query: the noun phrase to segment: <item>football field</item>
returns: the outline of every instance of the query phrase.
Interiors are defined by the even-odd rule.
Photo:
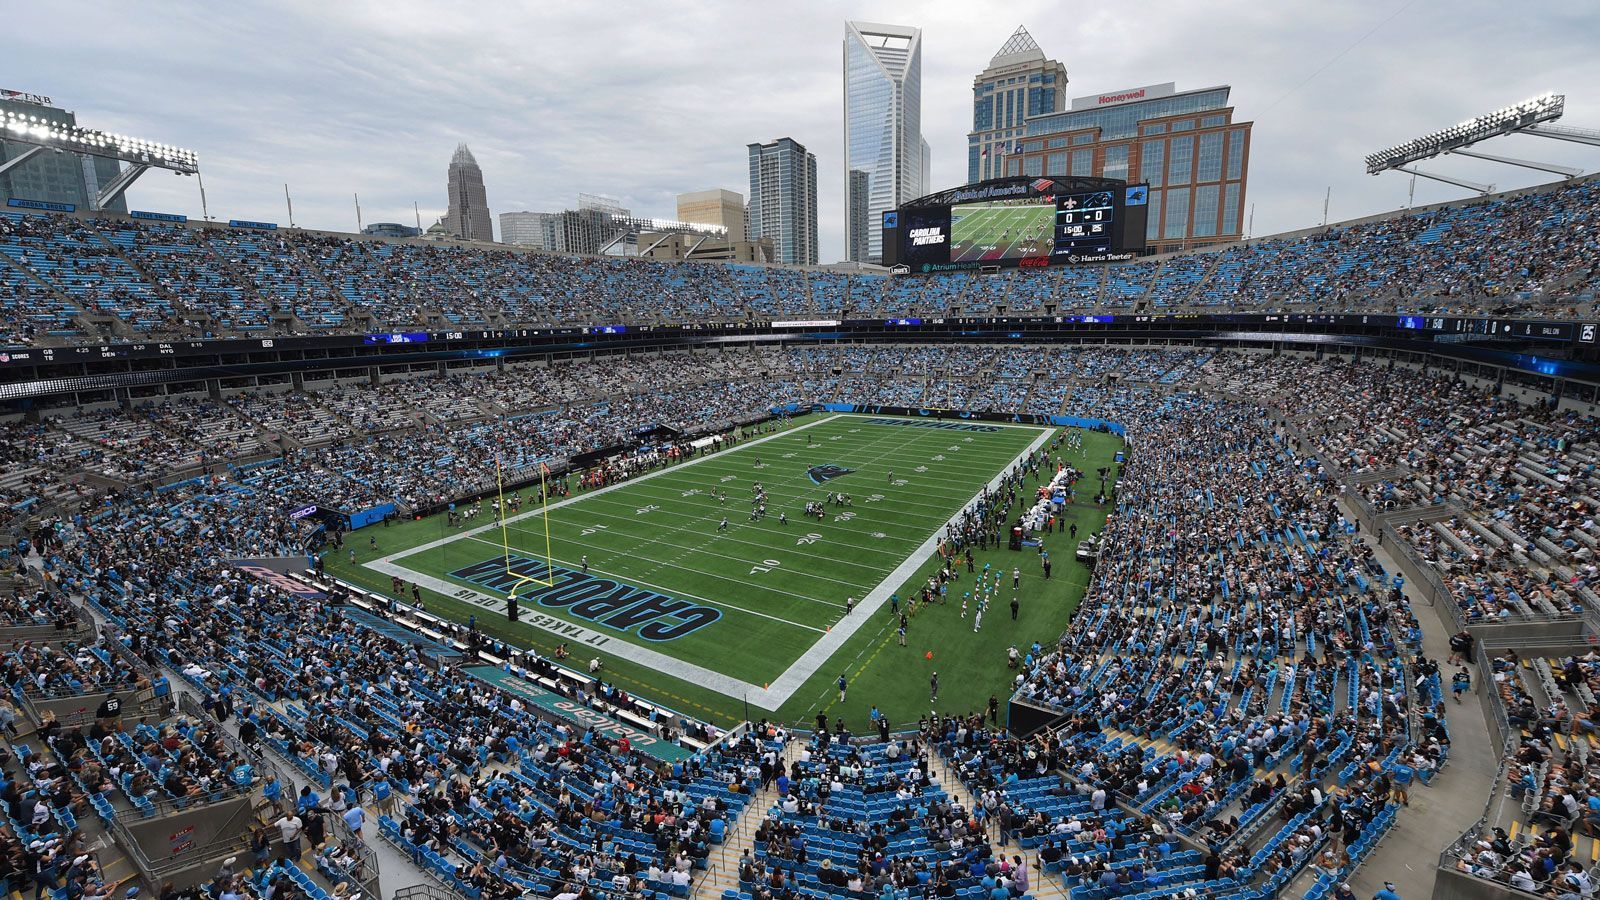
[[[1053,246],[1056,211],[1054,205],[1005,205],[974,204],[952,207],[951,244],[950,260],[954,262],[1050,255]]]
[[[608,675],[631,690],[659,694],[687,712],[721,718],[748,701],[753,713],[804,711],[817,703],[818,685],[832,685],[845,662],[863,663],[867,640],[879,650],[892,634],[889,595],[904,597],[924,580],[943,527],[1027,452],[1047,446],[1056,428],[1004,423],[824,413],[736,446],[600,489],[576,492],[544,509],[526,504],[501,527],[487,502],[481,516],[453,529],[441,517],[382,530],[382,548],[352,567],[357,581],[385,589],[395,576],[428,592],[428,609],[460,619],[472,613],[485,630],[547,653],[564,642],[574,668],[599,657]],[[766,515],[751,518],[757,484],[766,495]],[[507,597],[518,597],[519,622],[506,621]],[[919,635],[931,630],[930,614],[909,629]],[[1005,611],[993,612],[993,630],[1004,630]],[[1042,637],[1048,641],[1066,625],[1063,616]],[[821,518],[805,514],[806,503],[821,504]],[[1026,560],[1031,581],[1038,578],[1037,562]],[[1058,571],[1076,568],[1063,552]]]

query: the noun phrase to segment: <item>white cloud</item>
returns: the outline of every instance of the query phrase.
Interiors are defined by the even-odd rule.
[[[445,169],[456,142],[468,142],[484,170],[492,210],[566,208],[580,190],[617,196],[639,213],[671,217],[673,194],[712,186],[747,192],[745,144],[785,135],[800,141],[819,158],[819,224],[825,261],[843,256],[840,44],[845,18],[919,25],[924,29],[923,130],[933,149],[935,185],[964,182],[971,80],[1019,23],[1068,68],[1070,96],[1172,80],[1184,88],[1231,83],[1238,118],[1255,121],[1249,191],[1257,235],[1316,224],[1329,186],[1335,220],[1394,209],[1407,199],[1403,175],[1365,176],[1360,159],[1371,151],[1547,90],[1567,91],[1570,123],[1600,127],[1594,42],[1600,35],[1600,6],[1574,2],[1509,6],[1484,0],[1418,0],[1301,88],[1296,85],[1405,3],[1151,3],[1090,6],[1035,2],[975,6],[969,2],[865,4],[741,2],[504,5],[404,1],[396,2],[141,5],[64,2],[24,5],[7,12],[14,39],[0,68],[0,86],[50,94],[88,124],[197,149],[213,216],[284,221],[283,183],[294,192],[296,222],[307,227],[354,229],[353,194],[360,193],[364,221],[411,221],[416,200],[426,222],[443,212]],[[195,180],[148,173],[129,194],[134,206],[200,214]],[[1500,142],[1500,152],[1597,167],[1594,149],[1518,136]],[[1451,158],[1433,167],[1509,189],[1544,179],[1535,173]],[[1423,183],[1418,203],[1461,196],[1460,190]]]

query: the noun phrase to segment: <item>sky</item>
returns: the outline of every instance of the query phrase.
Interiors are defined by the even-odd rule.
[[[298,226],[354,232],[359,194],[361,221],[415,223],[414,202],[425,227],[445,211],[446,167],[457,143],[467,142],[483,169],[491,211],[572,209],[579,191],[614,196],[638,215],[674,218],[676,194],[715,187],[748,193],[746,144],[788,135],[817,155],[821,260],[843,258],[842,39],[847,18],[923,28],[922,122],[938,190],[965,183],[972,80],[1020,23],[1068,71],[1069,98],[1173,80],[1180,90],[1230,84],[1236,120],[1254,121],[1246,202],[1256,236],[1318,225],[1327,198],[1331,222],[1405,207],[1412,179],[1396,173],[1365,175],[1364,155],[1547,91],[1567,94],[1565,125],[1600,128],[1600,4],[1587,0],[1379,0],[1196,3],[906,2],[484,3],[412,0],[250,3],[90,3],[54,0],[9,7],[0,87],[42,94],[78,114],[80,124],[192,149],[198,152],[210,216],[287,223],[286,183]],[[128,191],[129,208],[202,215],[197,180],[152,170]],[[1474,149],[1600,170],[1600,147],[1513,135]],[[1505,190],[1551,180],[1547,173],[1452,157],[1425,167]],[[1416,204],[1470,196],[1460,188],[1418,180]]]

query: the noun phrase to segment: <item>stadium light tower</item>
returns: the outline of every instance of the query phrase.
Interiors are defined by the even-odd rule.
[[[33,145],[30,149],[0,164],[0,174],[47,150],[66,151],[116,159],[130,164],[98,192],[91,206],[98,211],[115,200],[149,168],[162,168],[184,175],[195,175],[199,172],[197,157],[193,151],[125,135],[51,122],[27,113],[0,110],[0,136],[12,141]]]
[[[1443,182],[1485,194],[1491,193],[1495,187],[1416,169],[1414,163],[1448,154],[1467,157],[1550,172],[1572,178],[1582,173],[1581,169],[1549,163],[1517,159],[1468,150],[1472,145],[1496,137],[1517,133],[1600,145],[1600,136],[1590,132],[1547,125],[1564,114],[1564,95],[1547,93],[1515,105],[1498,110],[1367,156],[1366,165],[1369,174],[1375,175],[1392,170]]]

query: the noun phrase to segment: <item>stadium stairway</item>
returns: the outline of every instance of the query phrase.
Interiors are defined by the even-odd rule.
[[[87,840],[86,851],[95,859],[105,883],[113,886],[116,895],[121,896],[121,887],[139,883],[137,870],[125,852],[115,844],[100,817],[85,811],[79,816],[63,819],[64,813],[57,811],[51,830],[60,835],[74,827],[81,829]],[[25,714],[18,717],[19,732],[7,737],[6,748],[18,763],[31,759],[42,759],[49,763],[64,762],[45,742]],[[13,891],[10,897],[19,900],[27,894]],[[116,801],[119,809],[126,808],[125,801]]]
[[[755,831],[779,797],[776,789],[770,784],[758,792],[730,825],[721,844],[713,851],[709,871],[695,879],[691,887],[691,897],[695,900],[720,900],[725,891],[739,891],[739,863],[744,850],[753,846]],[[791,737],[780,756],[785,766],[793,764],[799,758],[799,751],[804,745],[804,740]]]
[[[22,280],[35,289],[48,293],[53,304],[61,310],[73,312],[74,325],[91,334],[96,333],[97,329],[86,310],[67,296],[59,287],[38,274],[31,268],[13,259],[9,253],[0,253],[0,269],[9,270],[14,274],[19,273]],[[113,324],[112,329],[114,333],[120,333]],[[4,280],[4,276],[0,276],[0,281]]]
[[[309,253],[299,242],[292,245],[292,255],[296,262],[304,267],[313,276],[314,280],[325,286],[330,293],[341,302],[346,324],[373,329],[377,329],[384,325],[368,307],[353,303],[336,287],[337,281],[328,274],[314,253]]]
[[[1036,850],[1004,843],[996,821],[992,819],[986,819],[989,841],[997,856],[1021,856],[1029,871],[1030,887],[1027,897],[1042,900],[1067,900],[1071,893],[1059,875],[1046,876]],[[950,769],[943,753],[931,752],[929,756],[931,772],[939,779],[940,786],[954,799],[970,810],[976,808],[977,801],[954,771]]]
[[[1411,790],[1409,803],[1380,842],[1347,879],[1358,897],[1370,897],[1388,881],[1393,882],[1402,897],[1426,897],[1432,895],[1440,844],[1466,831],[1486,812],[1485,803],[1495,781],[1500,759],[1498,749],[1491,747],[1487,719],[1471,710],[1484,686],[1476,683],[1464,704],[1468,712],[1457,716],[1454,702],[1447,708],[1451,742],[1448,763],[1440,787]],[[1442,663],[1451,654],[1448,642],[1451,632],[1443,611],[1432,609],[1410,583],[1403,588],[1418,616],[1423,632],[1423,654]],[[1371,533],[1364,530],[1358,539],[1372,549],[1376,560],[1388,571],[1398,570],[1389,546],[1376,544]],[[1309,866],[1282,892],[1285,897],[1303,897],[1315,881],[1315,869]],[[1574,848],[1580,859],[1595,851],[1585,843]],[[1348,515],[1353,511],[1346,499],[1339,502]]]
[[[402,889],[427,880],[432,876],[380,837],[376,825],[380,810],[367,797],[363,805],[370,825],[364,829],[361,842],[375,855],[378,865],[381,896],[392,897]],[[91,850],[104,867],[107,880],[135,877],[133,864],[100,825],[95,816],[84,816],[80,821],[91,840]],[[285,779],[283,797],[294,798],[306,786],[323,793],[323,788],[310,782],[289,759],[273,750],[265,757],[277,764],[277,772]],[[163,662],[171,681],[174,702],[185,695],[198,705],[202,695],[179,673]],[[307,877],[326,892],[332,885],[321,872],[311,874],[314,848],[306,844],[300,859],[301,865],[307,868]],[[268,801],[257,799],[251,826],[268,827],[276,818],[276,811]],[[108,621],[94,606],[75,594],[74,601],[94,619],[98,628],[105,629]],[[207,716],[208,721],[218,725],[232,738],[238,739],[239,717],[234,717],[222,724]],[[25,730],[9,740],[13,744],[35,740],[33,731]],[[30,552],[26,564],[39,569],[43,564],[35,552]],[[282,701],[263,705],[281,712]],[[9,900],[21,900],[18,895]],[[330,828],[338,828],[330,821]]]
[[[309,329],[291,312],[281,312],[272,300],[263,295],[256,281],[245,272],[238,261],[230,254],[219,251],[211,242],[226,239],[223,235],[207,231],[207,244],[200,251],[204,258],[220,272],[227,276],[229,284],[240,292],[240,297],[246,306],[264,310],[271,310],[269,329],[286,328],[297,333],[302,333]]]
[[[199,323],[208,329],[217,325],[210,313],[195,308],[186,303],[182,294],[174,289],[141,262],[135,254],[129,253],[125,245],[115,240],[104,230],[85,220],[82,224],[96,234],[102,242],[112,250],[121,262],[139,274],[156,295],[167,301],[176,315],[188,322]],[[123,321],[121,328],[129,334],[137,333]]]
[[[739,862],[744,851],[753,846],[754,832],[778,799],[777,791],[770,786],[756,795],[730,827],[725,840],[714,852],[711,869],[693,883],[691,896],[696,900],[720,900],[726,891],[739,891]],[[942,754],[931,752],[928,756],[931,775],[951,798],[969,810],[977,807],[977,801],[947,764]],[[1022,855],[1033,876],[1033,888],[1028,896],[1064,900],[1067,894],[1059,878],[1042,879],[1036,855],[1031,851],[1013,847],[997,847],[997,852],[1005,851],[1010,855]],[[805,743],[803,739],[790,739],[781,757],[785,764],[793,764]],[[996,825],[988,822],[988,836],[992,847],[999,837]]]
[[[1042,900],[1065,900],[1071,895],[1060,874],[1048,874],[1043,871],[1043,864],[1035,850],[1004,842],[995,819],[986,819],[989,841],[997,856],[1021,856],[1029,871],[1030,887],[1027,897]],[[931,773],[951,798],[970,810],[977,808],[977,801],[957,774],[950,768],[943,753],[931,752],[929,756]]]
[[[939,785],[952,798],[969,811],[978,808],[977,801],[954,771],[950,769],[943,754],[929,751],[930,773],[938,779]],[[999,836],[997,825],[992,821],[986,820],[986,828],[990,844],[993,845]]]

